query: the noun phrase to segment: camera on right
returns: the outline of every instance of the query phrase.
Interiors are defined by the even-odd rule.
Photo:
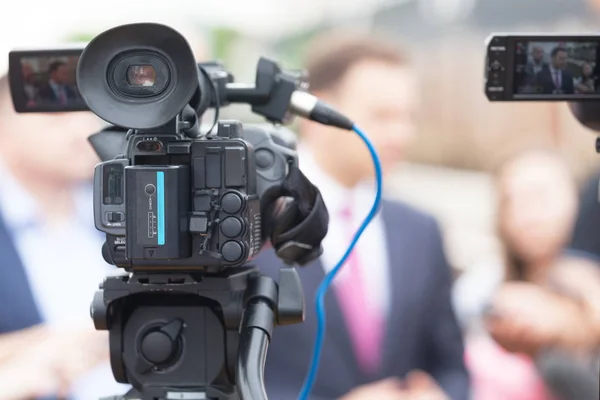
[[[486,40],[485,85],[485,94],[489,101],[566,101],[574,115],[581,124],[600,133],[600,34],[568,34],[554,35],[550,34],[500,33],[493,33]],[[600,140],[596,144],[596,149],[600,152]]]

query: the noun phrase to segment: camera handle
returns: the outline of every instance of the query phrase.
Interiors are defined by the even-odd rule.
[[[268,345],[274,325],[284,325],[302,322],[304,317],[304,298],[300,280],[295,268],[281,268],[278,285],[274,279],[259,274],[257,269],[250,267],[230,268],[220,275],[140,275],[108,277],[94,297],[91,310],[96,330],[109,330],[111,365],[115,379],[120,382],[132,384],[133,389],[124,396],[112,396],[101,400],[266,400],[263,373]]]

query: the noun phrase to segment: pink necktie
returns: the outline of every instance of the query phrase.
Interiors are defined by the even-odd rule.
[[[380,310],[371,308],[364,281],[356,246],[342,268],[344,272],[336,284],[336,292],[340,306],[344,315],[351,339],[353,343],[355,354],[361,368],[367,373],[375,373],[380,366],[381,346],[384,328],[384,322]],[[350,208],[346,208],[342,214],[348,234],[348,244],[352,238],[357,229],[353,226]]]
[[[61,105],[66,105],[67,101],[67,97],[65,91],[66,90],[62,87],[59,87],[59,100]]]
[[[555,73],[555,85],[556,89],[560,89],[561,87],[561,75],[559,70],[556,70]]]

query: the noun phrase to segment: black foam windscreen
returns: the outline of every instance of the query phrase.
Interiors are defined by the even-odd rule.
[[[536,358],[536,364],[544,382],[552,395],[558,400],[596,400],[600,398],[599,393],[600,386],[598,365],[588,365],[575,359],[571,355],[556,351],[545,351]]]

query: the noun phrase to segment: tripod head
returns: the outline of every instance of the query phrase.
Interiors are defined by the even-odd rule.
[[[94,298],[92,306],[92,317],[97,330],[109,330],[110,337],[111,365],[116,381],[124,383],[131,383],[136,390],[120,399],[161,400],[174,399],[205,400],[266,399],[262,376],[267,348],[274,326],[302,322],[304,318],[304,302],[301,284],[295,268],[284,268],[280,270],[279,285],[272,279],[261,275],[255,268],[240,267],[228,270],[223,275],[198,277],[190,274],[172,275],[136,275],[108,278]]]

